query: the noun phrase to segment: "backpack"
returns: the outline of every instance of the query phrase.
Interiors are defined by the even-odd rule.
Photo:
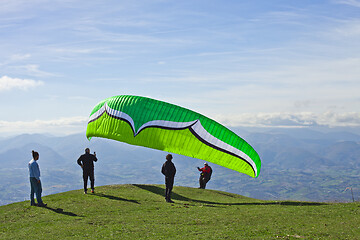
[[[210,181],[212,173],[212,169],[209,165],[208,168],[209,166],[210,170],[208,178]]]

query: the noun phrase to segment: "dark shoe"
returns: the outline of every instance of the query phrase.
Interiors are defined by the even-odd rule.
[[[43,203],[42,203],[37,205],[39,207],[46,207],[48,205]]]
[[[167,199],[166,202],[170,203],[174,203],[175,202],[170,199]]]
[[[86,190],[85,192],[84,190],[84,194],[87,194]]]
[[[39,206],[35,203],[31,203],[31,206]]]

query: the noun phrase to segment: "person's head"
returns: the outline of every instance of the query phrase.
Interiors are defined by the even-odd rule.
[[[39,159],[39,153],[33,150],[32,149],[32,154],[33,158],[35,161]]]
[[[208,163],[206,162],[203,164],[206,166],[208,166]]]
[[[88,148],[86,148],[85,151],[85,153],[89,154],[90,153],[90,149]]]
[[[172,156],[171,154],[168,154],[166,157],[167,160],[170,161],[171,161],[173,157]]]

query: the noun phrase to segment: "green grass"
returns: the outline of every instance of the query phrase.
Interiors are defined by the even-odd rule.
[[[129,239],[297,239],[360,239],[360,203],[326,203],[283,201],[262,201],[224,192],[197,189],[185,187],[175,187],[173,195],[174,204],[166,203],[163,196],[164,190],[164,185],[110,185],[96,188],[96,193],[84,195],[81,190],[72,191],[46,196],[42,199],[48,204],[48,208],[30,207],[30,201],[14,203],[0,207],[0,239]]]

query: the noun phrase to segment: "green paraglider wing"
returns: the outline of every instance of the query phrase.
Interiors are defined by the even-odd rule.
[[[145,97],[126,95],[121,95],[108,98],[96,105],[91,114],[88,123],[86,135],[89,139],[92,137],[99,137],[111,139],[132,144],[188,156],[195,158],[202,159],[227,168],[255,177],[259,176],[261,165],[261,161],[256,151],[244,140],[227,128],[213,120],[193,111],[168,103]]]

